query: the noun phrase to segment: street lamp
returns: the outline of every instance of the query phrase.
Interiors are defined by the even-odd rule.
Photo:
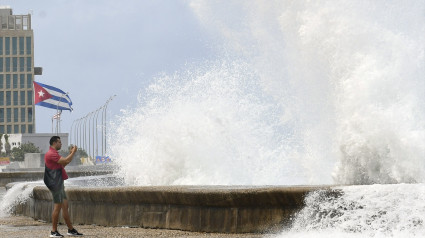
[[[100,109],[99,107],[97,110],[93,112],[92,123],[92,130],[93,134],[92,143],[92,158],[95,158],[96,154],[95,156],[95,136],[97,133],[97,128],[95,126],[95,120],[97,120],[97,114]],[[97,123],[96,121],[96,125],[97,127]]]
[[[106,141],[107,134],[106,121],[107,107],[108,105],[113,99],[116,95],[112,95],[107,101],[104,106],[102,114],[102,121],[103,125],[102,130],[102,138],[103,136],[102,145],[102,154],[105,155],[106,155],[107,148]],[[104,150],[103,149],[103,144],[105,145]]]

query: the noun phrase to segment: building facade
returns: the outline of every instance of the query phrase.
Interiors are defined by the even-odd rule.
[[[0,7],[0,134],[16,134],[35,133],[35,116],[33,84],[34,75],[41,74],[41,68],[34,67],[34,44],[33,31],[31,28],[31,15],[13,15],[11,7]]]

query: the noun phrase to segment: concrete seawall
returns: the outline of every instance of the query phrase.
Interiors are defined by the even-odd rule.
[[[308,193],[318,190],[325,190],[333,196],[341,193],[326,186],[306,187],[308,186],[288,187],[262,186],[255,187],[239,186],[160,186],[158,187],[120,187],[88,188],[70,187],[66,189],[70,207],[69,211],[74,224],[94,224],[106,226],[123,226],[209,232],[237,233],[260,232],[267,232],[280,229],[289,226],[291,217],[304,206],[304,198]],[[52,198],[46,187],[38,186],[34,188],[32,198],[16,208],[16,213],[51,222]]]

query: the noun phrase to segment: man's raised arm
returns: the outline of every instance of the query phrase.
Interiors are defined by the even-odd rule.
[[[68,165],[71,161],[72,161],[73,157],[77,150],[77,146],[74,145],[71,150],[71,152],[68,156],[64,158],[65,157],[61,157],[58,161],[58,163],[64,166]]]

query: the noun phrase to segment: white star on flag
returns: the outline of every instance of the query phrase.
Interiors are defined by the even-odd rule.
[[[44,96],[44,92],[41,90],[38,92],[39,96],[39,97],[43,97]]]

